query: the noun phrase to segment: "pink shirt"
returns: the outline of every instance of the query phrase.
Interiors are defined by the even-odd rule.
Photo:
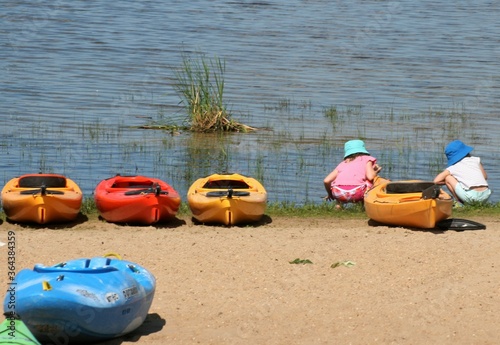
[[[336,168],[338,171],[338,175],[331,185],[342,186],[355,186],[363,184],[367,181],[366,176],[366,166],[368,162],[376,163],[376,158],[371,156],[365,155],[363,156],[359,156],[352,161],[348,162],[342,161]]]

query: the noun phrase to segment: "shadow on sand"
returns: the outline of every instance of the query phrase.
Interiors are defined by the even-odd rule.
[[[445,220],[438,222],[434,228],[427,229],[421,228],[417,228],[401,226],[389,225],[377,222],[371,219],[368,221],[368,225],[372,227],[378,227],[401,228],[406,229],[414,231],[421,231],[428,232],[436,234],[441,234],[447,231],[456,231],[458,232],[476,230],[486,230],[486,225],[470,220],[458,218],[450,218]]]
[[[272,223],[272,218],[267,215],[263,215],[261,219],[257,221],[253,222],[243,223],[232,225],[230,225],[230,226],[218,223],[206,223],[200,222],[193,217],[191,220],[195,225],[203,225],[219,227],[224,228],[229,228],[233,227],[240,228],[253,227],[255,228],[263,226]]]
[[[75,227],[88,221],[88,217],[80,212],[77,217],[74,221],[68,222],[41,224],[30,222],[15,222],[8,219],[5,221],[6,223],[16,225],[23,228],[38,229],[53,229],[51,230],[69,229]]]
[[[165,326],[166,322],[160,315],[156,313],[151,313],[153,314],[148,314],[145,320],[142,325],[132,332],[124,336],[102,342],[96,343],[93,345],[118,345],[129,342],[138,342],[140,338],[160,331]]]

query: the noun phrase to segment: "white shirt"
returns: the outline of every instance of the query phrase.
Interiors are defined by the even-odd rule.
[[[447,168],[447,169],[454,177],[468,189],[472,187],[489,186],[480,168],[480,158],[471,156],[472,157],[466,157],[461,160],[453,165]]]

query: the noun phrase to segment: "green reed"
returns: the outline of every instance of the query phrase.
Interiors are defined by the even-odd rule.
[[[331,121],[333,126],[335,127],[337,120],[338,122],[339,114],[336,106],[330,106],[330,107],[323,109],[323,115]]]
[[[292,108],[292,103],[291,99],[287,98],[283,98],[283,99],[278,100],[277,105],[270,106],[268,105],[264,105],[264,109],[266,110],[277,111],[289,112]]]
[[[264,157],[261,155],[259,155],[256,160],[255,166],[255,170],[253,174],[254,178],[255,178],[262,183],[265,184],[265,174],[264,165],[263,160],[264,162]]]
[[[224,74],[226,69],[226,65],[224,61],[217,57],[212,60],[201,56],[198,60],[194,60],[187,56],[183,56],[183,60],[182,69],[176,73],[177,82],[174,86],[182,101],[187,110],[190,130],[196,132],[223,132],[227,131],[236,132],[246,132],[254,128],[241,124],[233,120],[231,115],[227,109],[224,99],[224,93],[225,83]]]

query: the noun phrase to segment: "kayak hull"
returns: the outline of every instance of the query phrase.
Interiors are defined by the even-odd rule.
[[[260,220],[264,214],[267,204],[267,193],[264,187],[260,182],[253,178],[238,174],[212,174],[212,175],[196,180],[189,189],[187,195],[188,203],[194,219],[202,223],[214,223],[229,226],[238,224],[255,222]]]
[[[13,222],[45,224],[52,223],[69,222],[75,220],[79,214],[83,198],[81,189],[74,181],[62,175],[54,174],[27,174],[12,179],[4,186],[1,193],[2,197],[2,205],[5,213],[8,219]]]
[[[422,181],[418,180],[410,180],[408,181],[385,182],[375,186],[366,193],[364,200],[364,205],[367,215],[373,220],[383,224],[407,227],[424,228],[435,228],[437,223],[451,216],[453,204],[453,199],[441,189],[438,196],[426,198],[423,194],[424,190],[429,190],[429,188],[435,188],[433,182]]]
[[[72,260],[52,266],[35,265],[33,269],[24,269],[19,272],[10,286],[15,290],[15,298],[8,292],[4,301],[4,312],[9,313],[15,311],[38,340],[43,343],[87,343],[114,338],[129,333],[141,325],[146,318],[154,296],[156,282],[154,276],[143,267],[135,263],[110,257],[92,257]]]
[[[118,176],[120,175],[101,181],[96,187],[94,194],[94,199],[98,210],[102,218],[109,222],[116,223],[135,223],[148,225],[161,222],[167,222],[174,219],[180,206],[181,198],[175,189],[165,182],[159,179],[139,175],[135,176]]]

